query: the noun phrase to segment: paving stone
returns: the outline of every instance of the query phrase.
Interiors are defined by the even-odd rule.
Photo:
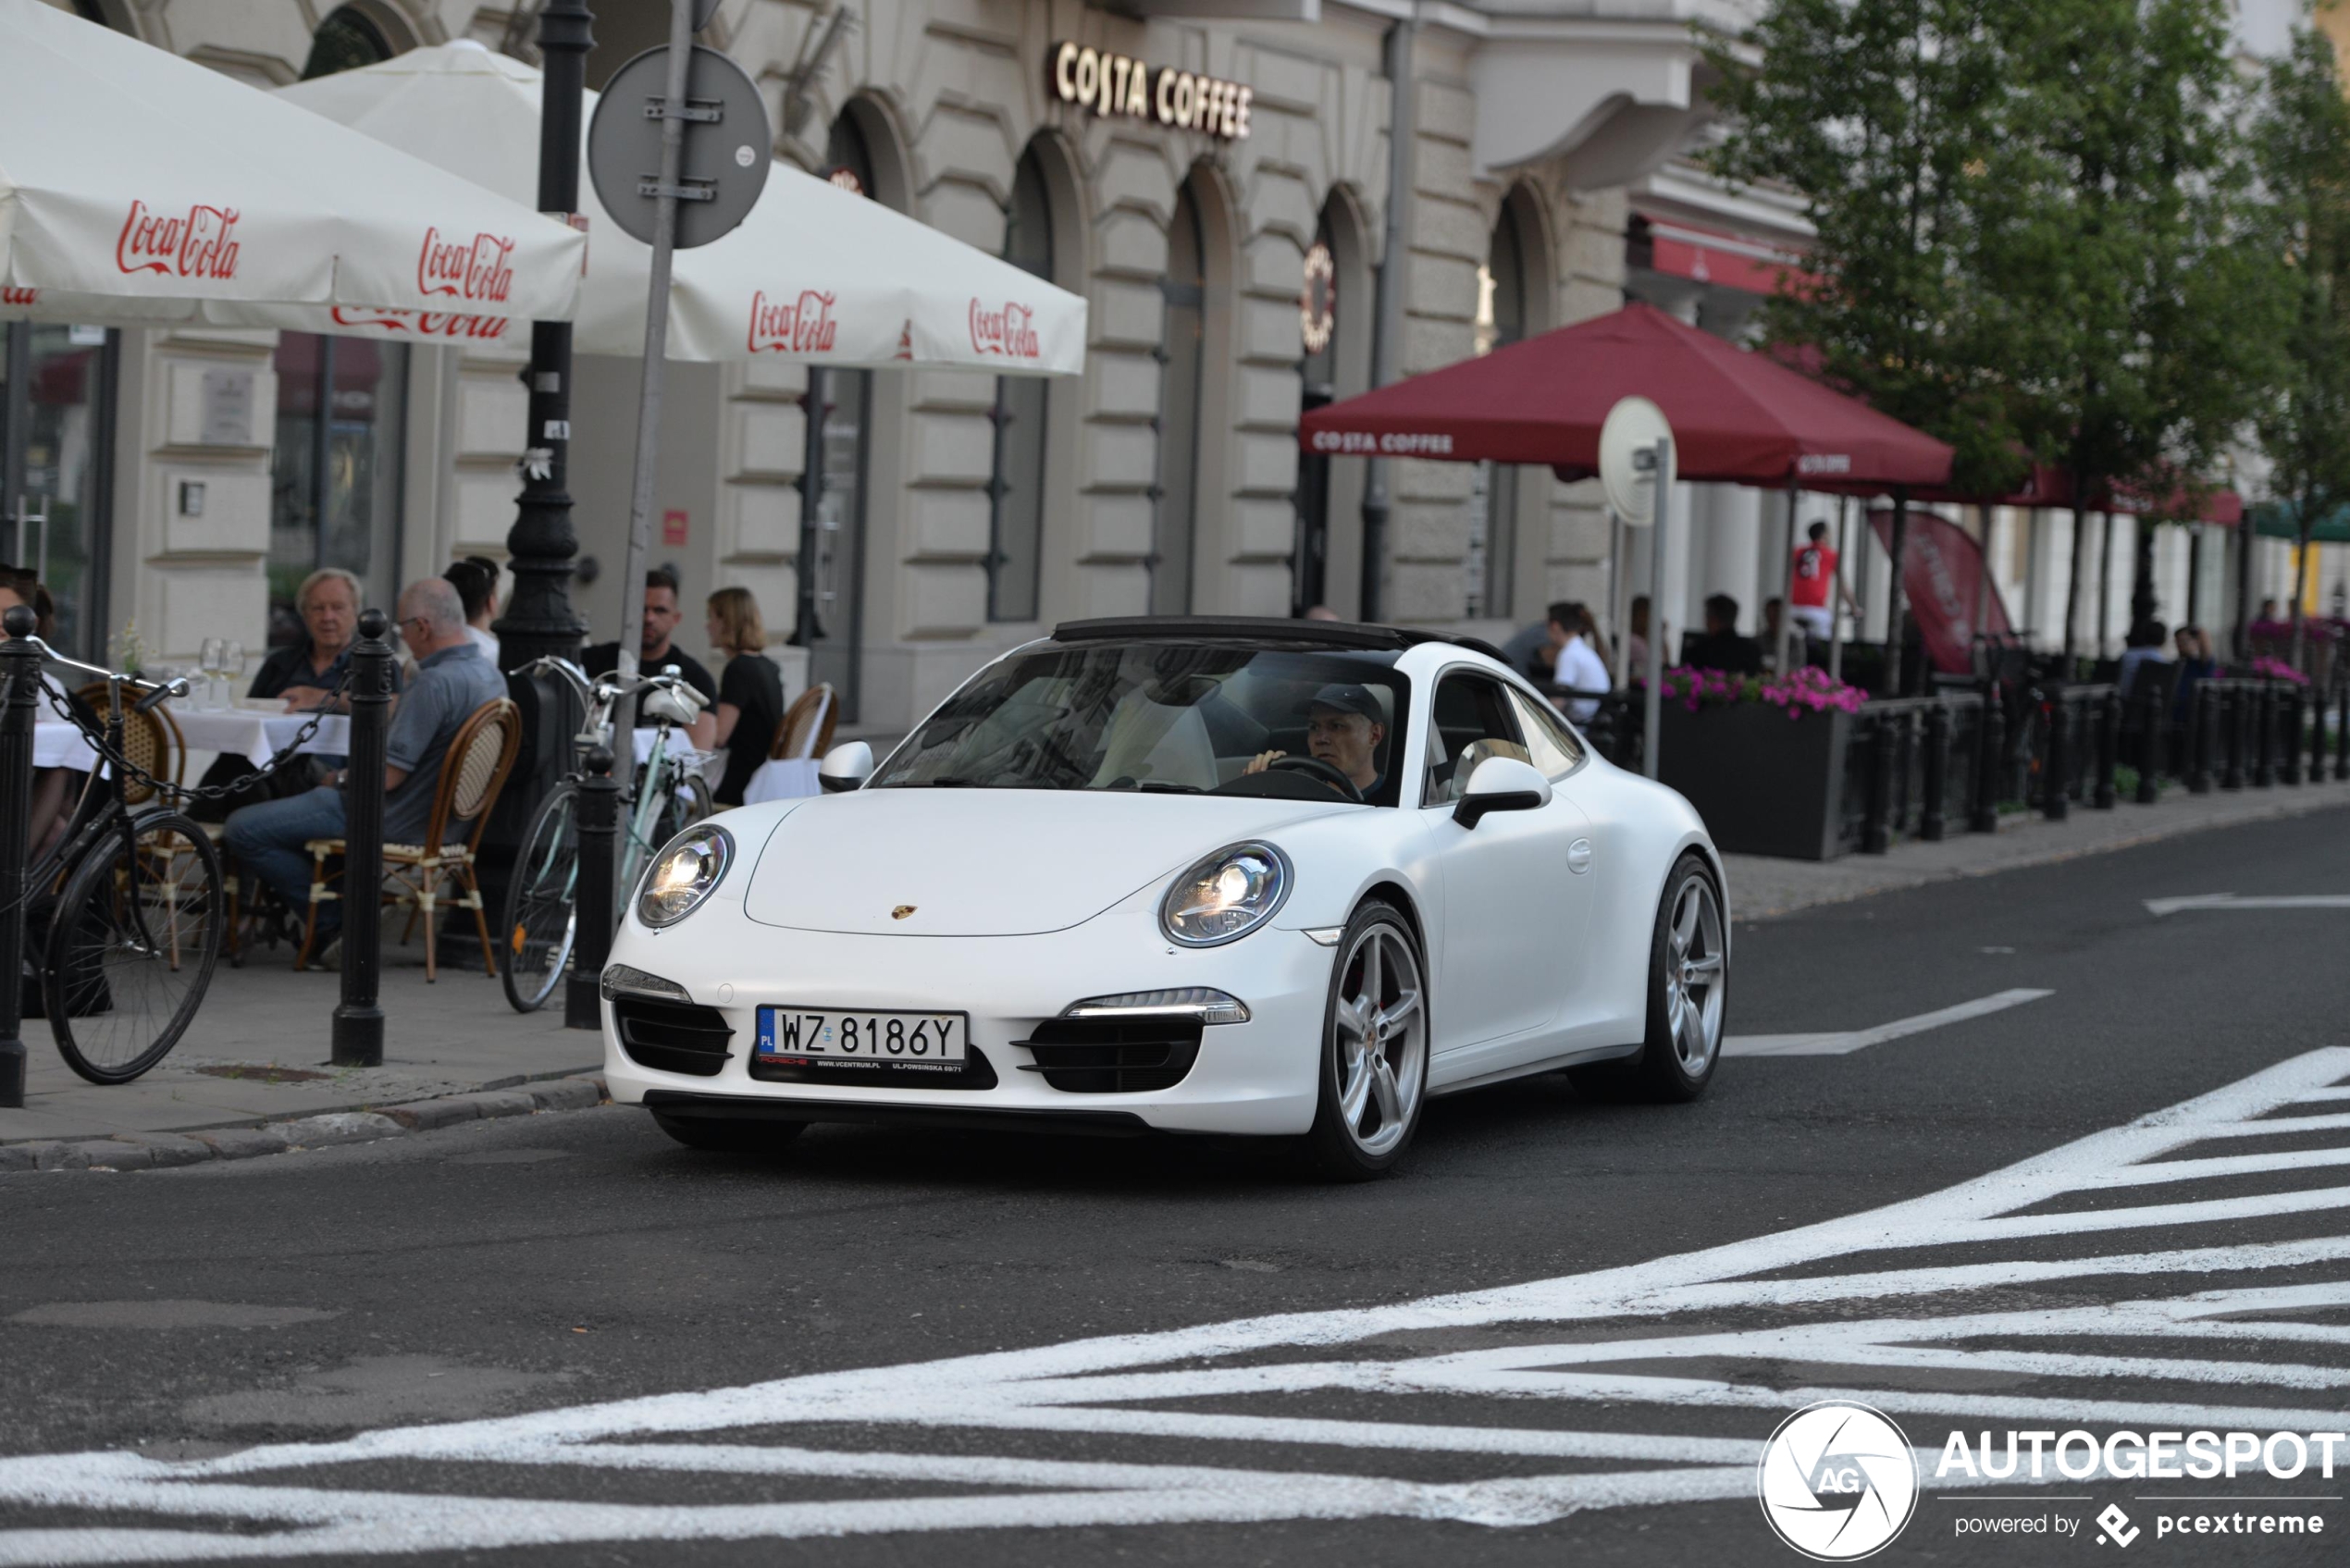
[[[528,1093],[508,1091],[506,1092],[474,1093],[453,1098],[472,1102],[481,1118],[488,1119],[534,1114],[538,1106]]]
[[[85,1169],[90,1162],[84,1145],[50,1142],[35,1145],[36,1168],[42,1170]]]
[[[402,1134],[408,1130],[388,1117],[368,1112],[331,1113],[272,1125],[283,1132],[291,1143],[303,1147],[318,1147],[375,1140]]]
[[[154,1151],[144,1145],[114,1140],[100,1140],[82,1142],[79,1147],[88,1166],[124,1171],[148,1168],[154,1162]]]
[[[152,1167],[162,1168],[207,1162],[216,1157],[216,1151],[210,1145],[192,1137],[170,1133],[142,1133],[118,1134],[118,1141],[139,1143],[152,1151]]]
[[[234,1159],[284,1152],[291,1141],[278,1127],[254,1128],[210,1130],[191,1133],[190,1138],[212,1147],[218,1158]]]
[[[477,1119],[480,1112],[472,1096],[451,1096],[380,1108],[380,1115],[403,1128],[414,1130],[427,1130]]]
[[[562,1111],[589,1108],[600,1104],[603,1097],[602,1086],[592,1079],[570,1078],[538,1081],[527,1086],[527,1092],[537,1107],[543,1111]]]
[[[30,1142],[0,1144],[0,1172],[18,1171],[29,1171],[37,1168],[37,1152],[40,1145]]]

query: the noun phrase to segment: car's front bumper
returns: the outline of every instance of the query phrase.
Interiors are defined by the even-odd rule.
[[[714,1077],[648,1068],[621,1048],[609,1000],[602,1005],[607,1082],[615,1103],[650,1103],[678,1114],[780,1116],[786,1119],[911,1120],[970,1126],[977,1117],[1006,1125],[1084,1131],[1147,1130],[1268,1135],[1301,1134],[1312,1126],[1332,952],[1298,930],[1261,930],[1220,948],[1178,949],[1158,932],[1154,905],[1138,899],[1063,932],[1015,937],[889,937],[804,932],[755,924],[722,901],[662,932],[625,920],[610,959],[684,984],[695,1004],[717,1009],[733,1032],[727,1059]],[[991,1089],[956,1089],[764,1081],[749,1075],[760,1005],[968,1012],[971,1047],[986,1057],[997,1081]],[[1206,1026],[1194,1065],[1173,1087],[1139,1092],[1078,1093],[1051,1088],[1021,1045],[1037,1024],[1087,997],[1193,985],[1223,990],[1249,1006],[1249,1022]]]

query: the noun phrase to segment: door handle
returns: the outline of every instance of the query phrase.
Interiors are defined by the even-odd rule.
[[[1572,842],[1567,850],[1567,862],[1570,872],[1577,875],[1586,874],[1590,868],[1594,858],[1593,846],[1588,838],[1578,838]]]

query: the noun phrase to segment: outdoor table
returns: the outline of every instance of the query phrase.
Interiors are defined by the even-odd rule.
[[[746,785],[744,795],[745,805],[751,805],[772,800],[811,796],[820,794],[819,760],[812,759],[770,759],[761,765]]]
[[[229,710],[206,710],[169,704],[172,719],[189,748],[242,757],[259,768],[297,735],[313,715],[302,712],[285,712],[281,703],[245,698]],[[320,721],[316,734],[300,748],[303,753],[347,757],[350,750],[350,720],[346,714],[328,714]]]
[[[78,726],[60,718],[36,718],[34,729],[34,764],[36,768],[67,768],[84,772],[95,772],[99,764],[96,751]]]

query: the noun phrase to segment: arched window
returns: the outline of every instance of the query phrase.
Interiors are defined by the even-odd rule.
[[[993,471],[990,483],[989,618],[996,621],[1026,622],[1038,617],[1045,507],[1048,385],[1042,377],[1000,377],[996,384]],[[1004,258],[1028,273],[1049,281],[1055,275],[1055,242],[1050,197],[1041,159],[1033,146],[1019,159],[1008,214]]]
[[[302,76],[305,81],[391,59],[395,51],[380,27],[352,6],[344,6],[331,12],[318,26]]]
[[[1518,502],[1517,468],[1514,465],[1481,463],[1473,471],[1468,510],[1466,614],[1469,619],[1507,617],[1513,613],[1513,570],[1516,550]],[[1525,338],[1529,316],[1528,264],[1515,199],[1504,200],[1490,242],[1488,261],[1478,272],[1479,296],[1473,347],[1479,356]]]
[[[1164,300],[1163,365],[1158,437],[1156,527],[1148,610],[1155,614],[1189,614],[1192,606],[1204,377],[1206,258],[1200,211],[1189,181],[1179,191],[1168,231],[1167,265],[1160,284]]]

